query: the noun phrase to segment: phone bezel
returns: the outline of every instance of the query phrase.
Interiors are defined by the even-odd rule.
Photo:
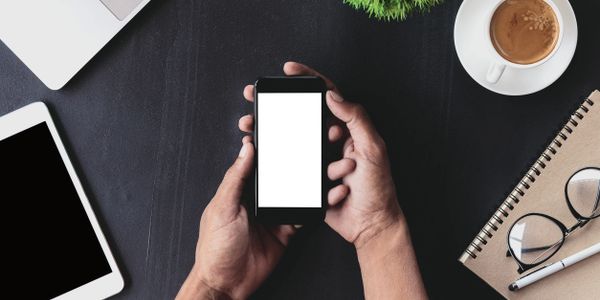
[[[255,120],[254,125],[254,144],[256,152],[255,161],[256,165],[255,172],[254,214],[257,219],[264,223],[283,224],[303,224],[321,222],[324,218],[326,206],[326,187],[327,181],[326,166],[326,158],[327,132],[325,122],[325,117],[327,112],[327,108],[325,100],[326,85],[322,78],[311,76],[293,76],[285,77],[263,77],[258,79],[255,84],[254,107]],[[321,92],[321,128],[322,132],[321,151],[321,208],[315,208],[290,207],[274,208],[260,208],[258,205],[258,169],[260,166],[258,159],[258,150],[260,152],[258,132],[258,124],[260,121],[258,107],[259,93],[267,93],[270,92],[289,93],[308,92]]]

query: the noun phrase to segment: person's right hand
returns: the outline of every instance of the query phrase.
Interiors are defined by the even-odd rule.
[[[376,131],[363,107],[358,104],[345,101],[339,93],[331,90],[327,92],[327,105],[335,116],[343,122],[345,126],[343,130],[349,133],[343,147],[343,156],[342,160],[332,163],[328,169],[329,176],[332,180],[336,179],[336,169],[347,160],[353,160],[356,166],[353,172],[343,177],[343,184],[348,186],[350,191],[345,199],[329,197],[329,203],[330,207],[327,212],[325,221],[344,238],[355,245],[357,250],[383,231],[391,228],[396,231],[396,225],[405,222],[398,202],[395,187],[391,173],[386,147],[383,140]]]
[[[383,139],[378,135],[365,110],[358,104],[345,101],[335,86],[331,81],[307,66],[293,62],[287,62],[284,66],[284,71],[287,76],[300,75],[308,75],[319,76],[326,81],[328,89],[326,102],[333,115],[343,122],[343,126],[335,125],[329,129],[329,138],[332,142],[346,136],[343,148],[343,158],[328,165],[328,177],[332,180],[342,179],[343,184],[337,186],[330,190],[328,196],[329,207],[326,214],[326,223],[348,241],[354,244],[357,249],[361,247],[382,232],[390,228],[398,230],[398,225],[404,227],[404,219],[398,203],[394,184],[391,173],[385,145]],[[253,116],[245,116],[239,121],[239,126],[242,131],[251,132],[253,125]],[[253,86],[248,85],[244,91],[244,96],[249,100],[253,99]]]

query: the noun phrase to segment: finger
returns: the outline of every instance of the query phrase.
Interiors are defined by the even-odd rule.
[[[254,146],[250,143],[244,143],[236,160],[226,173],[217,191],[217,196],[214,198],[220,201],[224,201],[234,203],[239,203],[244,186],[245,181],[249,176],[253,168],[254,152]]]
[[[364,109],[360,105],[344,101],[342,97],[337,93],[333,91],[327,91],[327,104],[333,115],[345,123],[352,137],[356,141],[369,142],[378,140],[380,138]]]
[[[328,167],[327,172],[329,179],[333,181],[341,178],[349,174],[354,170],[356,166],[356,162],[352,159],[348,158],[342,158],[342,159],[331,163]]]
[[[283,70],[285,74],[289,76],[302,75],[307,75],[316,76],[322,78],[325,82],[328,89],[337,91],[337,88],[333,82],[329,79],[323,75],[311,68],[303,64],[295,62],[289,61],[284,64]]]
[[[343,137],[344,133],[344,132],[341,126],[337,125],[333,125],[329,127],[328,135],[329,141],[333,143],[338,141]]]
[[[343,184],[341,184],[331,189],[328,193],[328,202],[329,206],[335,206],[338,204],[347,197],[350,191],[348,187]]]
[[[247,135],[243,137],[242,142],[243,144],[247,143],[251,143],[253,139],[251,135]]]
[[[252,115],[248,114],[248,115],[243,116],[239,119],[238,126],[240,130],[244,132],[249,133],[253,132],[254,121],[254,117]]]
[[[246,85],[243,91],[243,95],[246,100],[250,102],[253,102],[254,100],[254,85]]]
[[[290,225],[279,225],[269,228],[269,230],[283,246],[287,246],[291,238],[295,233],[297,229],[294,226]]]
[[[347,157],[350,153],[354,151],[353,141],[352,137],[349,137],[345,142],[342,149],[344,150],[342,152],[344,157]]]

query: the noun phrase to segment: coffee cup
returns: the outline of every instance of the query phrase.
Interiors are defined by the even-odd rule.
[[[536,67],[548,61],[556,52],[560,46],[563,34],[563,17],[553,0],[499,0],[491,8],[485,20],[485,42],[491,57],[486,77],[487,82],[494,84],[499,81],[507,67],[517,69],[527,69]]]

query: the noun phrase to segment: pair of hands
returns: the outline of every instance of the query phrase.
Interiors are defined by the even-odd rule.
[[[252,173],[255,153],[251,136],[244,136],[239,156],[227,172],[213,199],[205,209],[200,222],[200,232],[196,252],[196,261],[189,276],[178,294],[179,299],[193,298],[201,295],[217,298],[243,299],[248,297],[264,281],[280,259],[290,239],[297,229],[290,225],[267,226],[250,222],[246,208],[240,203],[245,181]],[[326,104],[340,123],[329,128],[328,137],[331,143],[345,139],[341,159],[330,164],[326,173],[331,180],[341,179],[342,183],[329,191],[325,222],[345,239],[359,249],[366,246],[385,231],[392,231],[404,226],[404,221],[398,202],[384,142],[378,134],[361,105],[345,101],[331,81],[305,65],[288,61],[282,69],[287,76],[306,75],[320,76],[327,84]],[[239,129],[250,134],[253,128],[254,116],[246,115],[239,120]],[[243,93],[247,101],[254,102],[254,87],[248,84]]]

